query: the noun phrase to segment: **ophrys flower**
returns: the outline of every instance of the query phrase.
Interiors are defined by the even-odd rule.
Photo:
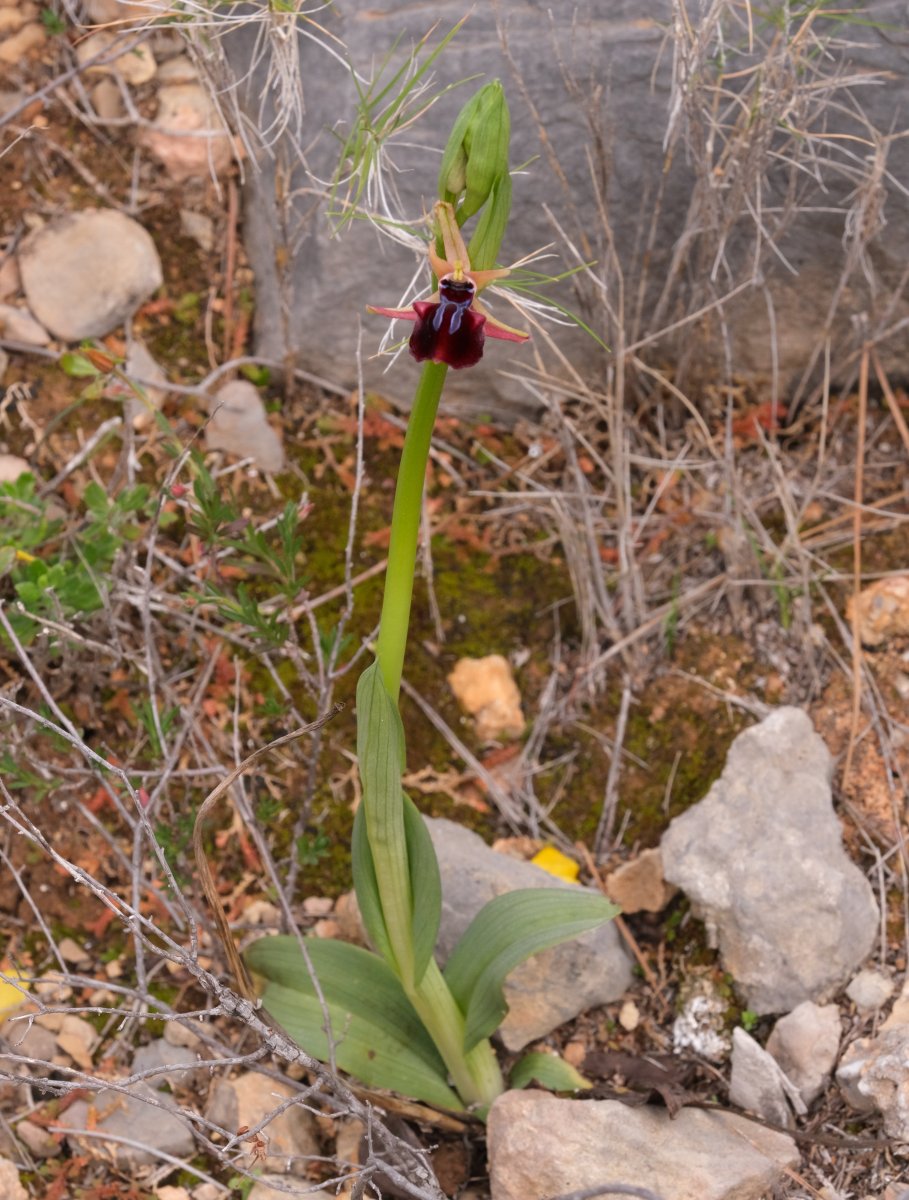
[[[433,241],[428,246],[428,256],[432,270],[439,282],[438,290],[427,300],[416,300],[409,308],[399,309],[369,306],[367,311],[391,318],[416,322],[409,343],[410,352],[417,361],[429,360],[447,364],[456,369],[474,365],[482,356],[486,336],[519,343],[527,341],[531,335],[507,325],[493,317],[478,299],[478,294],[489,285],[510,273],[508,268],[477,271],[471,269],[468,253],[451,204],[440,200],[433,208],[445,252],[445,258],[438,256]]]

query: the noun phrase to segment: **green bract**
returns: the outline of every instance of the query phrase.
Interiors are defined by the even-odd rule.
[[[415,397],[400,464],[392,521],[387,572],[375,661],[361,676],[357,690],[358,758],[363,792],[353,831],[352,869],[363,922],[376,954],[337,942],[276,937],[259,941],[246,953],[250,969],[265,981],[263,1001],[274,1017],[312,1055],[335,1063],[369,1085],[393,1089],[444,1108],[484,1110],[506,1086],[489,1040],[508,1010],[503,990],[507,974],[528,957],[610,920],[619,910],[599,894],[575,887],[519,890],[496,898],[477,914],[441,972],[434,955],[441,914],[440,871],[425,821],[402,788],[406,751],[398,700],[406,648],[424,482],[433,426],[450,358],[425,363]],[[463,322],[493,327],[491,315],[478,316],[471,308],[475,291],[508,272],[494,269],[507,224],[512,192],[508,164],[510,119],[500,83],[483,87],[461,111],[443,155],[436,209],[447,258],[430,255],[434,272],[447,287],[436,306],[446,337],[454,337]],[[588,1086],[575,1070],[554,1056],[529,1055],[515,1068],[513,1083],[536,1081],[565,1091]],[[477,220],[466,250],[459,229],[474,216]],[[421,314],[378,309],[384,315],[414,319]]]

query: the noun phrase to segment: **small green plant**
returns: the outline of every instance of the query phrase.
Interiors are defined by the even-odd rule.
[[[760,1018],[757,1013],[749,1009],[746,1009],[741,1012],[740,1017],[741,1026],[746,1032],[751,1033],[756,1028]]]
[[[43,8],[40,14],[41,23],[48,34],[52,36],[58,36],[64,34],[67,28],[66,23],[59,14],[50,8]]]
[[[433,954],[441,917],[441,873],[425,822],[402,787],[406,746],[398,701],[406,650],[423,489],[432,431],[448,368],[465,368],[480,360],[487,335],[520,344],[528,335],[494,320],[476,299],[480,291],[509,273],[496,264],[510,209],[509,114],[500,84],[483,87],[462,110],[442,158],[434,234],[427,251],[437,292],[405,309],[374,308],[369,311],[413,323],[409,353],[423,364],[403,449],[394,504],[386,580],[375,659],[360,678],[357,693],[358,755],[363,797],[355,818],[352,851],[353,876],[361,914],[376,953],[334,940],[309,940],[306,956],[293,936],[258,940],[247,952],[248,967],[264,981],[262,1000],[273,1016],[309,1052],[350,1072],[369,1085],[389,1088],[447,1109],[485,1111],[506,1085],[489,1039],[508,1010],[502,987],[509,972],[529,956],[609,921],[619,910],[602,896],[579,889],[524,889],[496,897],[475,918],[441,970]],[[586,1084],[578,1073],[561,1059],[534,1055],[519,1062],[511,1078],[518,1087],[536,1077],[549,1086],[571,1091]],[[460,227],[477,218],[469,244],[465,246]]]
[[[298,862],[304,867],[316,867],[330,853],[331,843],[330,838],[323,831],[314,834],[304,833],[297,840],[296,845]]]
[[[239,505],[221,489],[198,454],[192,460],[194,474],[193,499],[189,528],[203,542],[211,563],[211,574],[196,598],[212,605],[223,620],[245,626],[267,644],[278,647],[285,643],[289,635],[288,625],[280,620],[276,613],[266,610],[255,593],[278,594],[289,606],[298,598],[307,581],[300,568],[304,558],[304,543],[299,531],[300,511],[296,504],[288,502],[281,514],[265,533],[242,516]],[[234,584],[225,578],[224,567],[238,568],[248,579]]]
[[[26,472],[15,481],[0,485],[0,578],[8,577],[18,604],[10,608],[9,619],[18,639],[28,646],[38,634],[45,619],[60,622],[93,613],[103,607],[106,581],[121,549],[139,537],[151,504],[149,489],[143,485],[125,489],[112,499],[96,482],[89,483],[82,497],[86,515],[69,530],[61,518],[53,514],[48,500],[39,495],[34,477]]]

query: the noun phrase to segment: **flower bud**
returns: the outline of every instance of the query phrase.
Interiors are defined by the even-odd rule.
[[[507,171],[510,128],[509,112],[501,84],[496,81],[483,87],[468,101],[457,118],[443,156],[439,179],[440,197],[454,205],[463,221],[475,214],[486,201],[499,176]]]
[[[480,218],[470,246],[471,262],[479,269],[488,269],[494,266],[508,217],[511,192],[508,160],[510,133],[510,115],[501,82],[495,81],[480,89],[463,107],[455,123],[443,155],[439,178],[439,197],[453,206],[459,226],[479,212]]]

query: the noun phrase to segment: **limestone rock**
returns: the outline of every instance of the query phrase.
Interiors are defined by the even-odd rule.
[[[882,1024],[881,1029],[887,1029],[901,1025],[909,1025],[909,975],[906,975],[900,993],[894,1003],[890,1013]]]
[[[137,430],[146,429],[154,423],[154,414],[161,409],[168,395],[168,379],[166,373],[141,341],[133,340],[129,347],[125,364],[125,374],[134,380],[142,393],[141,397],[130,388],[123,388],[126,416]]]
[[[91,102],[98,117],[102,120],[115,120],[124,116],[126,110],[120,89],[113,79],[102,78],[93,87],[90,94]]]
[[[0,42],[0,63],[15,65],[37,48],[43,46],[47,39],[47,33],[43,26],[37,23],[28,23],[11,36],[5,37]]]
[[[221,174],[229,168],[234,157],[234,145],[208,92],[198,83],[166,85],[158,93],[159,106],[153,127],[143,132],[143,141],[162,163],[172,178],[178,181]]]
[[[893,994],[896,986],[889,977],[871,969],[866,969],[859,972],[850,982],[846,989],[846,994],[860,1010],[869,1011],[883,1007]]]
[[[732,1104],[761,1116],[767,1121],[781,1126],[790,1127],[793,1123],[793,1109],[797,1115],[804,1115],[806,1108],[798,1089],[787,1077],[775,1059],[765,1050],[742,1028],[738,1027],[733,1030],[733,1042],[729,1099]]]
[[[509,1051],[516,1051],[587,1009],[619,999],[631,982],[631,963],[613,923],[608,923],[571,941],[538,954],[515,970],[506,981],[505,994],[510,1010],[499,1033]],[[442,915],[438,949],[445,960],[477,912],[492,897],[523,887],[570,887],[536,867],[493,852],[474,832],[447,820],[433,819],[426,821],[439,859],[443,894]]]
[[[189,1087],[199,1074],[199,1062],[197,1054],[191,1049],[185,1046],[174,1045],[163,1038],[159,1038],[138,1049],[133,1059],[132,1072],[136,1074],[152,1070],[158,1072],[145,1081],[152,1087],[159,1090],[168,1085],[172,1090]]]
[[[179,54],[162,63],[159,68],[157,77],[160,84],[165,85],[198,83],[198,73],[195,66],[189,56],[184,54]]]
[[[17,261],[13,254],[9,253],[6,257],[0,259],[0,302],[4,303],[16,296],[20,289],[21,283]],[[0,115],[2,115],[2,109],[0,109]]]
[[[51,222],[28,237],[18,253],[24,291],[32,312],[54,336],[66,341],[103,336],[112,331],[162,284],[162,265],[151,237],[139,223],[113,209],[92,209],[70,213]]]
[[[663,910],[678,890],[665,882],[659,848],[644,849],[636,858],[623,864],[606,876],[605,885],[607,893],[614,902],[620,905],[625,915],[643,911],[656,913]]]
[[[49,344],[50,338],[46,329],[25,309],[5,304],[0,304],[0,336],[10,340],[30,345],[43,346]]]
[[[180,212],[180,220],[182,233],[196,242],[205,253],[210,253],[214,247],[215,241],[214,223],[211,217],[206,214],[183,208]]]
[[[493,1103],[487,1124],[492,1200],[533,1200],[602,1185],[604,1181],[622,1181],[649,1188],[666,1200],[760,1200],[783,1176],[783,1168],[797,1166],[800,1156],[792,1139],[731,1114],[684,1108],[673,1121],[665,1110],[655,1106],[629,1107],[619,1102],[562,1100],[536,1090],[506,1092]]]
[[[461,707],[475,719],[477,735],[483,741],[519,737],[524,729],[525,721],[521,706],[521,698],[508,661],[497,653],[479,659],[461,658],[446,679]]]
[[[252,458],[261,470],[275,473],[284,469],[285,459],[280,437],[268,422],[263,403],[257,389],[249,381],[239,379],[226,383],[208,400],[211,419],[206,427],[205,437],[208,448],[223,450],[242,458]]]
[[[62,1141],[50,1133],[44,1128],[27,1120],[17,1121],[15,1128],[16,1136],[28,1149],[31,1154],[40,1159],[45,1159],[59,1156],[64,1148]],[[0,1190],[0,1195],[5,1194]]]
[[[28,1192],[21,1182],[16,1164],[5,1158],[0,1158],[0,1194],[6,1200],[29,1200]]]
[[[281,1107],[282,1103],[296,1094],[296,1090],[286,1084],[257,1072],[248,1072],[229,1081],[222,1078],[214,1080],[205,1113],[207,1119],[231,1132],[244,1126],[255,1127],[267,1116]],[[306,1175],[307,1159],[320,1154],[314,1116],[298,1104],[288,1107],[265,1126],[263,1131],[267,1144],[267,1154],[261,1165],[265,1171],[292,1173],[296,1175]]]
[[[284,1176],[271,1174],[261,1175],[254,1185],[248,1196],[248,1200],[288,1200],[287,1182]],[[304,1194],[308,1200],[337,1200],[335,1193],[319,1189],[313,1190],[309,1187]]]
[[[805,1001],[788,1014],[777,1021],[767,1043],[767,1050],[776,1060],[789,1079],[798,1087],[802,1099],[806,1106],[811,1104],[823,1090],[836,1063],[842,1030],[839,1011],[836,1005],[819,1006],[810,1001]]]
[[[909,575],[889,577],[874,581],[861,591],[857,599],[850,597],[847,606],[847,616],[851,622],[857,603],[859,633],[862,643],[871,647],[879,646],[892,637],[906,635],[909,631]]]
[[[882,1114],[884,1129],[888,1137],[909,1141],[909,1026],[898,1026],[882,1032],[877,1037],[859,1039],[848,1047],[842,1058],[836,1074],[837,1082],[847,1101],[857,1110],[867,1112],[876,1110]]]
[[[58,1123],[69,1131],[67,1138],[75,1152],[110,1161],[127,1173],[156,1162],[158,1151],[178,1157],[191,1156],[195,1145],[189,1125],[166,1100],[146,1084],[139,1082],[129,1088],[128,1093],[110,1092],[96,1093],[90,1101],[79,1099],[61,1113]],[[79,1137],[80,1133],[89,1130],[127,1139],[138,1146],[95,1136]]]
[[[16,32],[28,23],[37,20],[39,16],[39,10],[37,4],[27,1],[12,7],[0,8],[0,35],[7,35]]]
[[[507,263],[554,240],[543,202],[577,246],[602,233],[590,157],[602,163],[608,219],[627,294],[641,295],[651,334],[669,321],[653,312],[663,287],[679,298],[668,306],[673,318],[711,272],[695,267],[717,228],[712,218],[684,236],[694,197],[706,188],[722,206],[729,190],[705,178],[695,185],[692,157],[679,146],[666,158],[667,126],[686,131],[695,111],[678,107],[678,63],[666,50],[667,0],[572,0],[569,20],[551,19],[563,7],[504,0],[475,6],[466,34],[445,48],[445,74],[454,80],[475,73],[505,81],[512,115],[512,164],[533,161],[526,174],[515,178],[512,215],[502,253]],[[847,158],[852,137],[869,137],[864,115],[887,145],[887,178],[878,185],[888,224],[872,241],[873,276],[856,267],[836,313],[831,370],[848,374],[860,334],[849,319],[879,303],[893,302],[896,321],[909,310],[900,279],[909,254],[909,200],[898,182],[909,177],[909,139],[889,136],[906,128],[909,90],[904,43],[890,31],[905,27],[905,0],[874,0],[872,20],[846,37],[825,39],[822,73],[833,91],[825,110],[829,157],[800,186],[800,210],[771,245],[764,227],[742,212],[730,252],[730,279],[745,282],[758,238],[765,244],[755,285],[724,305],[722,315],[682,324],[658,353],[674,363],[688,355],[708,370],[727,353],[737,372],[764,381],[772,355],[783,383],[799,378],[823,336],[842,265],[842,240],[856,202],[854,168]],[[337,165],[337,115],[355,110],[355,90],[349,71],[300,33],[299,51],[307,93],[302,129],[291,127],[261,154],[261,169],[247,175],[246,238],[256,273],[258,353],[276,360],[296,351],[308,369],[354,383],[358,329],[347,317],[367,303],[396,304],[417,262],[407,250],[379,240],[365,222],[333,241],[330,220],[314,206],[302,165],[288,189],[281,176],[283,161],[297,161],[296,145],[305,144],[307,164],[319,179],[329,179]],[[319,14],[359,66],[393,55],[395,67],[426,32],[429,7],[415,4],[335,5]],[[528,410],[528,391],[506,374],[530,368],[529,352],[496,343],[474,369],[450,373],[445,400],[481,411]],[[424,147],[442,147],[468,90],[455,88],[415,124],[409,146],[392,146],[391,155],[401,168],[394,176],[409,214],[419,214],[435,186],[435,170]],[[251,22],[230,45],[240,101],[252,122],[260,122],[265,72],[258,27]],[[366,384],[409,403],[419,370],[407,355],[385,376],[386,362],[368,359],[386,326],[378,317],[363,321]],[[591,337],[560,327],[553,334],[560,351],[580,373],[595,371],[599,349]],[[760,187],[781,207],[792,180],[780,164],[776,135]],[[288,262],[277,213],[296,185],[296,216],[305,232]],[[734,7],[722,35],[734,44],[735,72],[755,73],[764,52],[757,37],[753,54],[738,40]],[[464,0],[436,0],[430,11],[446,30],[464,15]],[[761,126],[746,117],[740,126],[724,118],[724,136],[761,138]],[[885,72],[880,86],[860,86],[861,117],[849,103],[854,80]],[[890,357],[896,378],[902,366],[899,338],[879,350]],[[497,311],[511,324],[522,324],[496,298]],[[692,39],[706,9],[691,10]],[[695,82],[714,86],[710,63]],[[508,28],[507,55],[496,29]],[[806,98],[817,84],[805,77]],[[534,330],[534,350],[544,343]]]
[[[119,23],[121,28],[123,22],[132,22],[136,25],[140,25],[161,15],[168,8],[167,4],[153,0],[143,0],[137,3],[130,0],[85,0],[86,11],[90,20],[97,24]]]
[[[830,755],[805,713],[796,708],[782,707],[735,739],[722,775],[705,798],[672,822],[660,843],[665,876],[686,893],[748,1005],[758,1013],[787,1012],[805,1000],[820,1000],[838,990],[870,952],[879,926],[879,912],[869,883],[844,852],[840,826],[832,808]]]
[[[157,65],[150,48],[144,43],[133,44],[123,52],[118,48],[124,41],[117,32],[109,30],[98,30],[79,42],[76,47],[76,60],[89,74],[119,74],[126,83],[135,87],[148,82],[155,76]]]
[[[33,470],[26,460],[18,456],[9,454],[0,454],[0,484],[15,482],[22,474],[29,473]]]

